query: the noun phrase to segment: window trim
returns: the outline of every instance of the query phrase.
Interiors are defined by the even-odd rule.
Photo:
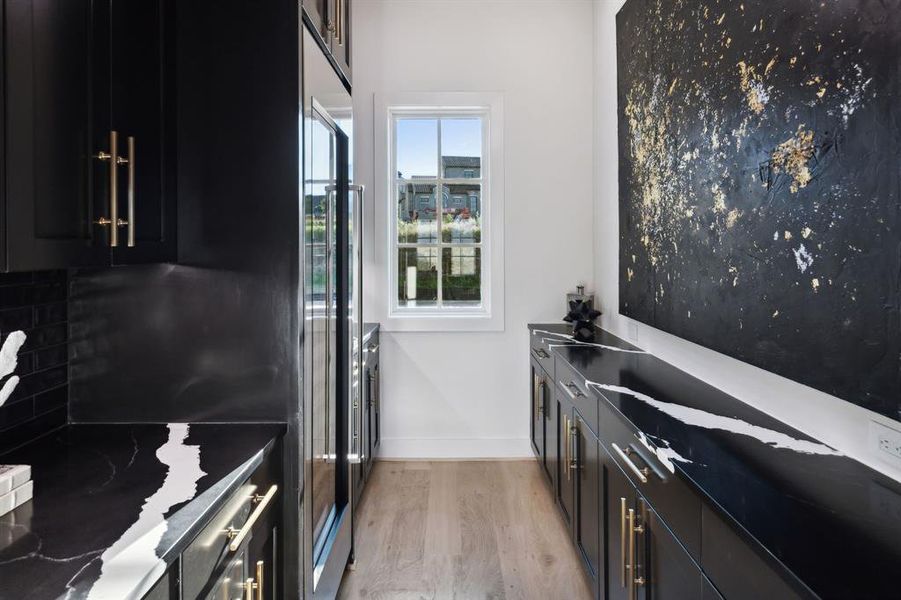
[[[502,331],[504,327],[504,241],[503,99],[500,93],[400,93],[374,97],[374,134],[376,197],[375,239],[377,244],[377,262],[383,269],[378,280],[386,285],[387,291],[380,299],[380,320],[386,331]],[[482,239],[478,244],[446,244],[439,238],[435,244],[426,246],[436,249],[438,262],[443,260],[441,249],[452,246],[481,248],[481,288],[482,302],[480,308],[439,306],[410,308],[399,306],[397,262],[397,239],[395,195],[398,183],[414,180],[397,178],[394,122],[397,117],[437,118],[476,115],[483,117],[481,174],[478,178],[444,178],[441,172],[440,139],[438,144],[437,173],[434,178],[423,178],[422,183],[438,185],[457,182],[469,185],[480,184],[482,209],[481,215]],[[440,215],[443,208],[443,189],[436,186],[436,214]],[[418,244],[403,244],[414,248]]]

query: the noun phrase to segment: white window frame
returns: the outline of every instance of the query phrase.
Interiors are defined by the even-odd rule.
[[[397,93],[374,97],[375,194],[376,208],[375,236],[378,264],[382,266],[380,284],[385,286],[386,292],[381,299],[380,320],[385,331],[504,331],[504,217],[503,110],[503,97],[500,93],[455,92],[451,93]],[[481,177],[477,178],[453,178],[449,180],[481,185],[481,212],[482,242],[476,246],[481,247],[481,305],[477,307],[400,307],[398,298],[396,189],[397,181],[394,123],[396,117],[437,118],[476,115],[483,117]],[[439,186],[436,191],[436,213],[439,217],[443,201],[443,191]],[[441,241],[439,232],[438,244],[430,245],[438,251],[438,262],[442,261],[441,249],[452,245]],[[441,159],[439,150],[437,167],[439,171],[434,179],[440,185],[447,180],[440,171]]]

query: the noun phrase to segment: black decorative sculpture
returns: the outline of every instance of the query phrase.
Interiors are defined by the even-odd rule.
[[[592,342],[595,338],[595,330],[594,321],[601,315],[600,311],[594,309],[590,302],[582,300],[571,300],[569,303],[569,313],[564,317],[564,321],[568,322],[573,324],[573,336],[576,341],[587,342]]]

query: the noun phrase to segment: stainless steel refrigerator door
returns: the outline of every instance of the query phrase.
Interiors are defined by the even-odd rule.
[[[336,595],[351,549],[350,460],[354,459],[353,422],[355,406],[359,406],[359,368],[356,360],[362,329],[355,239],[359,221],[355,207],[358,195],[351,192],[352,101],[348,92],[304,25],[303,32],[303,121],[304,157],[303,188],[304,316],[303,357],[304,488],[302,499],[302,521],[304,598],[332,598]]]

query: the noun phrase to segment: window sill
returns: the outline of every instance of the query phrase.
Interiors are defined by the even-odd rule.
[[[504,322],[502,316],[497,315],[470,313],[449,313],[441,314],[433,312],[424,312],[420,314],[409,312],[399,312],[390,314],[386,320],[382,322],[381,326],[384,331],[394,332],[504,332]]]

